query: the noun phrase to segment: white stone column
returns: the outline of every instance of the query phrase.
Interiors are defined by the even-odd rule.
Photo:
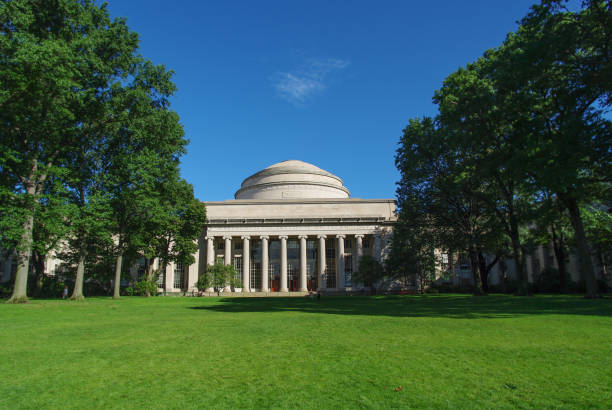
[[[364,234],[355,234],[355,245],[353,255],[353,273],[358,271],[359,260],[363,255],[363,242]],[[357,283],[353,282],[353,288],[359,288],[357,287],[363,288],[363,283]]]
[[[212,236],[208,236],[204,238],[207,242],[206,261],[206,265],[209,266],[213,265],[215,261],[214,241],[214,237]]]
[[[356,272],[358,271],[358,266],[359,260],[363,255],[363,239],[364,235],[362,234],[358,234],[356,235],[355,236],[355,250],[353,260],[353,271]]]
[[[190,265],[187,269],[187,291],[191,293],[196,290],[196,285],[198,278],[198,268],[199,264],[200,250],[199,245],[194,256],[195,258],[194,263]]]
[[[250,292],[250,244],[249,239],[250,241],[250,236],[242,236],[243,242],[243,268],[242,281],[243,283],[242,292],[246,293]]]
[[[299,235],[300,245],[300,291],[303,292],[307,291],[307,236],[301,235],[300,237]]]
[[[345,255],[344,247],[344,243],[345,235],[336,235],[337,241],[337,250],[336,265],[337,277],[336,286],[338,290],[345,290],[345,268],[344,253]]]
[[[325,243],[326,235],[317,235],[318,240],[319,238],[318,249],[319,260],[318,279],[317,278],[318,285],[318,289],[321,290],[325,289],[326,285],[323,280],[325,274],[326,266],[326,254]]]
[[[279,236],[281,243],[281,270],[280,275],[281,273],[280,282],[280,292],[288,292],[287,281],[287,242],[288,236]]]
[[[224,249],[224,264],[227,265],[232,265],[231,254],[232,237],[230,236],[224,236],[223,238],[225,242]],[[224,286],[223,292],[231,292],[231,288],[229,283],[226,283],[225,288]]]
[[[269,245],[268,246],[269,237],[264,235],[265,236],[260,236],[261,242],[261,265],[262,285],[261,292],[269,292],[269,282],[268,271],[269,259],[268,255]]]
[[[206,269],[207,271],[208,267],[213,265],[214,263],[215,258],[214,241],[214,237],[212,236],[208,236],[204,238],[207,242],[206,261]],[[209,287],[204,291],[209,292],[214,292],[214,288],[213,287]],[[205,274],[205,272],[202,273]]]
[[[382,247],[381,244],[381,235],[379,234],[375,234],[374,238],[373,253],[373,258],[380,262],[381,260]]]
[[[174,266],[175,266],[174,262],[173,262],[166,264],[165,279],[165,288],[166,292],[173,292],[174,290]]]

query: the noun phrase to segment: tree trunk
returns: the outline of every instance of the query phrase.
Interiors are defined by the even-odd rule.
[[[81,250],[80,254],[76,272],[75,283],[72,296],[69,298],[72,300],[84,300],[83,290],[84,276],[85,255],[85,251]]]
[[[520,241],[518,224],[515,217],[511,217],[511,238],[513,253],[513,257],[515,261],[518,285],[517,295],[523,296],[527,295],[528,291],[525,262],[525,258]]]
[[[557,236],[557,233],[553,223],[551,226],[551,230],[552,236],[553,248],[557,262],[560,285],[560,293],[568,293],[568,283],[567,270],[565,258],[566,258],[565,253],[563,240],[562,236]]]
[[[488,277],[489,271],[487,268],[486,260],[482,252],[478,252],[478,268],[479,270],[482,287],[484,294],[488,294],[489,290],[488,285]]]
[[[32,249],[32,238],[34,218],[33,212],[26,219],[22,226],[23,231],[20,242],[17,248],[17,259],[18,263],[13,292],[11,297],[6,303],[28,303],[27,292],[27,285],[30,257]]]
[[[151,282],[152,280],[153,268],[153,264],[151,259],[146,258],[147,265],[146,272],[146,278],[147,282]],[[147,285],[145,292],[145,297],[149,297],[151,296],[150,291],[148,286]]]
[[[576,199],[570,195],[563,195],[562,198],[569,212],[570,220],[574,229],[576,240],[577,250],[581,276],[585,283],[586,291],[585,298],[594,298],[599,297],[597,286],[597,284],[590,252],[585,233],[582,219],[580,214],[580,210]]]
[[[161,261],[160,274],[163,275],[163,281],[162,279],[164,294],[165,296],[166,292],[166,279],[167,273],[167,262],[163,261],[162,263]]]
[[[477,272],[478,270],[478,258],[475,250],[470,248],[469,253],[471,267],[474,283],[474,295],[479,296],[483,294],[482,281],[481,283],[480,277]]]
[[[35,288],[34,293],[35,297],[40,297],[42,292],[44,276],[44,269],[45,255],[40,254],[37,250],[33,250],[32,254],[35,273]]]
[[[116,260],[115,277],[114,284],[114,288],[113,299],[119,299],[120,297],[120,288],[121,274],[122,264],[123,252],[120,252]]]

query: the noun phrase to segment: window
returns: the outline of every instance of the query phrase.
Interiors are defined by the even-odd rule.
[[[242,276],[242,267],[243,265],[241,256],[234,256],[233,265],[239,278],[243,277]]]
[[[241,242],[235,242],[234,245],[234,249],[237,250],[242,250],[243,248],[243,243]]]
[[[217,249],[219,250],[223,250],[225,249],[225,245],[223,241],[219,241],[217,244]]]
[[[250,287],[253,289],[260,289],[262,288],[261,277],[261,262],[257,262],[251,261],[250,266]]]
[[[160,289],[164,289],[165,287],[165,272],[161,272],[158,277],[157,282],[157,287]]]
[[[345,255],[344,259],[345,265],[345,286],[350,287],[352,286],[352,280],[353,264],[353,260],[352,255],[348,254],[350,255]]]
[[[174,288],[182,289],[185,288],[185,269],[182,263],[178,262],[175,264],[174,275]]]
[[[370,239],[368,238],[364,238],[362,243],[363,247],[363,248],[368,249],[370,248]]]
[[[352,249],[352,240],[350,239],[346,239],[345,242],[345,249]]]
[[[137,279],[139,279],[140,280],[145,274],[146,269],[144,264],[139,264],[138,269],[137,275]]]
[[[326,288],[336,288],[336,259],[335,246],[334,241],[326,241],[326,269],[325,273],[326,277]]]

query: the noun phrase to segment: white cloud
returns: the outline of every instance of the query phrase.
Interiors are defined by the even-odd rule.
[[[341,59],[329,59],[310,59],[297,69],[291,72],[278,72],[275,77],[274,82],[274,87],[280,97],[293,104],[298,105],[302,105],[309,101],[313,96],[325,90],[330,79],[334,73],[347,67],[350,62],[342,60]]]

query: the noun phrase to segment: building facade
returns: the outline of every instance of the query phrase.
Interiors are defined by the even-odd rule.
[[[351,274],[357,269],[358,258],[363,255],[370,255],[381,260],[389,243],[393,223],[396,219],[394,199],[362,199],[350,198],[349,192],[340,178],[313,165],[301,161],[291,160],[273,165],[245,179],[232,201],[206,202],[207,222],[200,239],[198,261],[200,274],[210,265],[218,261],[233,265],[241,279],[243,287],[236,289],[226,287],[224,291],[255,292],[304,292],[316,290],[341,291],[358,289],[362,284],[353,283]],[[189,282],[189,288],[195,285]]]

